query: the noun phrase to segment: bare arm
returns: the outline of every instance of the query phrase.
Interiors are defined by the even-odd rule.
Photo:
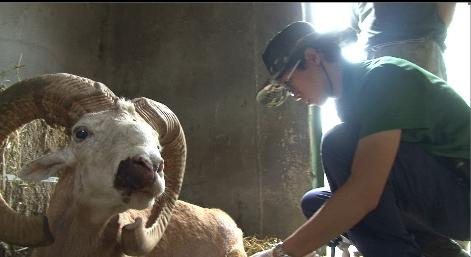
[[[364,138],[359,141],[352,165],[352,173],[350,177],[342,187],[340,187],[326,204],[304,224],[285,240],[283,244],[284,251],[294,257],[301,257],[324,245],[329,241],[348,230],[359,222],[371,211],[375,209],[382,194],[394,160],[396,155],[400,140],[401,130],[390,130],[373,134]]]
[[[456,3],[454,2],[439,2],[438,4],[437,2],[438,13],[440,17],[444,23],[447,29],[450,24],[452,20],[454,13],[456,5]]]

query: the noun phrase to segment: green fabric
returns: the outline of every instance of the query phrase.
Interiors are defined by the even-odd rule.
[[[440,156],[470,159],[470,108],[462,98],[444,81],[416,65],[405,60],[392,57],[382,57],[358,63],[346,63],[344,67],[343,88],[342,96],[336,100],[340,118],[344,121],[356,122],[360,127],[360,138],[382,131],[394,129],[402,129],[402,141],[420,143],[428,153]]]

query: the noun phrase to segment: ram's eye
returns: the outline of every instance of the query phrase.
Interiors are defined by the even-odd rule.
[[[85,139],[89,136],[89,134],[88,130],[84,127],[76,127],[78,128],[74,129],[74,132],[73,132],[75,140],[79,142],[84,140]]]

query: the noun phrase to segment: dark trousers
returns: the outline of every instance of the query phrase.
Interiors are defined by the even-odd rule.
[[[423,254],[415,235],[422,233],[447,237],[459,240],[470,240],[470,190],[469,181],[462,176],[455,170],[442,162],[437,158],[427,153],[417,144],[401,142],[391,172],[377,208],[371,212],[361,221],[345,234],[365,257],[422,257]],[[303,211],[306,217],[312,216],[331,195],[330,189],[333,193],[346,182],[350,175],[353,157],[358,141],[358,130],[344,123],[335,127],[324,136],[322,143],[321,151],[323,164],[330,188],[313,189],[305,194],[301,203]]]

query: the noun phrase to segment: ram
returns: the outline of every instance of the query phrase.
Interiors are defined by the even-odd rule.
[[[17,245],[36,247],[31,256],[38,257],[110,257],[127,256],[192,257],[246,257],[243,244],[242,232],[227,214],[217,209],[206,209],[178,200],[185,168],[186,156],[186,146],[184,132],[175,114],[164,105],[146,98],[127,100],[118,98],[102,83],[69,74],[48,74],[16,83],[0,94],[0,143],[13,131],[21,125],[42,117],[50,124],[66,126],[71,131],[71,142],[66,148],[45,155],[23,167],[19,175],[24,179],[37,181],[53,176],[59,177],[46,214],[39,216],[23,216],[13,211],[0,195],[0,240]]]

